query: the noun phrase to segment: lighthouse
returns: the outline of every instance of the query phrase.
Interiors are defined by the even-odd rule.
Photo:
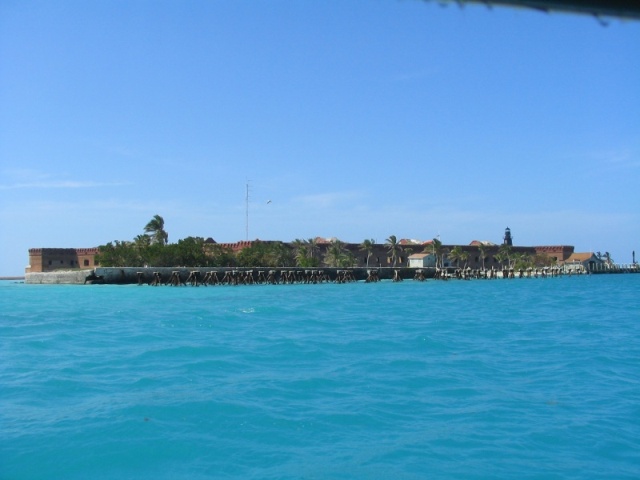
[[[508,227],[505,229],[504,240],[503,244],[505,245],[512,246],[513,244],[510,228]]]

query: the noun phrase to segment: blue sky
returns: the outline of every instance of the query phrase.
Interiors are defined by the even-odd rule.
[[[443,5],[415,0],[319,1],[58,1],[0,2],[0,275],[23,274],[30,247],[88,247],[136,237],[154,214],[163,215],[170,242],[189,236],[211,237],[222,243],[246,238],[245,185],[249,183],[249,238],[289,240],[321,236],[357,243],[368,237],[383,242],[389,235],[427,240],[440,234],[442,242],[467,244],[475,239],[501,242],[505,227],[511,227],[515,245],[574,245],[577,251],[609,251],[617,262],[630,262],[632,249],[640,255],[640,22],[611,19],[606,26],[593,17],[498,7]]]

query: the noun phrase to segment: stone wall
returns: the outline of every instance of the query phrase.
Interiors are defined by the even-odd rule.
[[[380,279],[393,279],[394,270],[398,270],[402,278],[409,279],[415,275],[415,268],[359,268],[302,268],[298,267],[284,268],[257,267],[253,268],[213,267],[197,267],[193,268],[177,267],[159,267],[149,268],[131,267],[117,268],[97,267],[94,275],[101,277],[106,284],[131,284],[138,283],[140,279],[145,284],[152,281],[154,272],[158,272],[161,276],[163,282],[167,282],[173,272],[178,272],[182,281],[186,281],[192,271],[199,271],[199,279],[202,280],[207,272],[215,271],[220,280],[227,271],[253,271],[253,276],[257,279],[258,272],[262,271],[266,273],[272,270],[277,272],[277,278],[284,272],[303,272],[311,270],[322,271],[329,275],[332,280],[336,278],[338,271],[345,270],[351,271],[357,280],[363,280],[367,278],[369,270],[378,270]],[[433,276],[433,272],[428,272],[429,276]],[[79,283],[84,283],[84,279]]]
[[[29,251],[29,266],[25,269],[26,273],[65,271],[69,269],[83,268],[89,268],[95,266],[95,256],[98,252],[98,248],[31,248]]]
[[[30,284],[84,284],[86,278],[93,270],[71,270],[69,271],[41,272],[35,273],[25,273],[25,283]]]
[[[315,269],[293,268],[221,268],[201,267],[197,268],[163,267],[146,268],[138,267],[111,268],[105,267],[98,267],[94,269],[86,270],[63,271],[36,273],[26,273],[25,278],[25,284],[96,284],[100,283],[109,284],[136,284],[140,282],[146,284],[153,280],[154,272],[158,272],[161,276],[163,282],[168,281],[173,271],[178,273],[181,280],[186,281],[191,272],[198,271],[199,280],[202,280],[207,272],[215,271],[221,280],[226,271],[243,271],[252,270],[254,278],[257,278],[258,272],[262,271],[266,273],[272,270],[276,271],[278,279],[283,272],[304,272],[309,270],[324,271],[332,280],[336,278],[338,270],[350,270],[358,281],[368,278],[368,270],[378,270],[380,279],[392,279],[396,269],[403,279],[412,279],[417,269],[404,267],[400,268],[355,268],[351,269],[323,268]],[[433,269],[423,269],[429,277],[433,276]]]

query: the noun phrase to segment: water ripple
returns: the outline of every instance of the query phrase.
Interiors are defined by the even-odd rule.
[[[640,357],[639,276],[604,276],[520,281],[439,282],[363,285],[313,285],[194,288],[11,286],[0,283],[0,382],[3,386],[0,443],[0,478],[338,478],[640,478],[640,429],[640,380],[636,361]]]

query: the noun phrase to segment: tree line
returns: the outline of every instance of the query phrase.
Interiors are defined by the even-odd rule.
[[[156,215],[144,226],[144,233],[135,237],[132,241],[114,241],[98,247],[99,252],[96,256],[96,260],[99,265],[106,267],[144,266],[166,267],[175,266],[200,266],[209,267],[228,266],[236,260],[232,250],[216,244],[208,244],[203,237],[188,237],[172,244],[168,243],[168,234],[165,229],[163,216]]]
[[[169,244],[163,218],[156,214],[145,226],[142,233],[130,241],[114,241],[100,246],[96,261],[103,267],[147,266],[158,267],[291,267],[314,268],[323,266],[342,268],[354,267],[359,263],[352,249],[347,248],[346,243],[336,239],[327,244],[320,244],[317,239],[295,239],[291,244],[278,241],[263,242],[257,240],[236,253],[228,246],[207,242],[203,237],[188,237]],[[446,258],[460,268],[466,268],[469,260],[470,251],[459,246],[448,249],[436,237],[426,246],[402,246],[394,234],[385,239],[384,247],[390,264],[395,267],[402,256],[422,252],[434,255],[436,268],[444,268]],[[515,252],[509,245],[501,245],[493,256],[499,263],[517,269],[544,266],[551,266],[554,262],[547,256]],[[365,239],[357,248],[366,260],[367,268],[377,243],[374,239]],[[481,244],[476,247],[484,269],[488,254],[494,252],[495,247]]]

